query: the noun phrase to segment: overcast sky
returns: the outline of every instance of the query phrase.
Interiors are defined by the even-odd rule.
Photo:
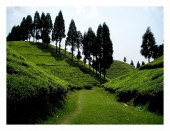
[[[109,7],[87,6],[63,6],[49,7],[51,6],[43,7],[37,7],[33,6],[33,7],[16,6],[14,7],[7,7],[7,34],[10,32],[13,25],[19,25],[23,18],[30,14],[34,18],[35,11],[37,10],[41,16],[42,12],[46,13],[50,13],[53,24],[55,19],[61,9],[65,22],[66,34],[67,34],[69,26],[71,19],[74,19],[77,29],[83,33],[88,30],[89,27],[92,27],[93,31],[96,33],[98,25],[106,22],[110,30],[110,34],[113,45],[114,52],[113,57],[116,60],[120,60],[122,61],[125,56],[128,64],[132,59],[136,67],[137,60],[141,63],[143,61],[148,62],[140,53],[140,48],[142,41],[142,37],[146,30],[149,25],[155,37],[156,41],[158,45],[163,43],[164,39],[163,28],[164,28],[163,21],[164,14],[163,7],[147,7],[149,6],[137,7],[138,6],[133,7],[127,6],[129,7],[113,7],[107,6]],[[63,46],[64,48],[64,43]]]

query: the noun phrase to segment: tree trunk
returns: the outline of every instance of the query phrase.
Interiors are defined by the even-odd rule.
[[[94,55],[93,57],[93,61],[92,59],[94,65]],[[94,71],[94,66],[93,68],[93,73]]]
[[[60,54],[61,42],[60,40],[59,43],[59,54]]]
[[[97,55],[96,58],[96,76],[97,76],[98,64]]]
[[[89,62],[89,73],[90,71],[90,60]]]
[[[57,40],[56,42],[56,54],[57,52]]]
[[[104,79],[105,81],[106,70],[105,66],[104,69]]]
[[[66,43],[65,45],[65,59],[66,57]]]
[[[150,58],[148,58],[148,63],[150,63]]]

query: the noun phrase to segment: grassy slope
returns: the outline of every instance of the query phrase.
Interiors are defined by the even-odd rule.
[[[121,76],[121,75],[133,70],[135,70],[135,68],[128,64],[117,60],[114,60],[113,63],[107,71],[106,76],[107,77],[111,79]]]
[[[135,70],[125,74],[113,79],[109,82],[104,84],[105,89],[115,92],[116,96],[118,100],[127,102],[132,103],[136,105],[140,104],[145,105],[147,105],[146,109],[147,108],[152,111],[157,112],[161,114],[163,114],[163,68],[155,68],[157,69],[141,70]],[[161,58],[159,58],[158,59],[152,62],[152,67],[154,67],[154,64],[160,63],[159,62]]]
[[[163,62],[163,56],[160,57],[153,61],[147,64],[140,67],[139,70],[148,69],[162,68],[163,68],[164,63]]]
[[[21,42],[8,42],[7,45],[7,85],[8,119],[8,123],[35,123],[37,119],[38,119],[42,116],[46,117],[46,114],[51,114],[55,107],[61,106],[64,96],[68,89],[73,88],[82,88],[85,86],[92,86],[99,83],[99,81],[90,75],[84,73],[78,68],[78,64],[76,64],[67,59],[66,61],[63,57],[55,54],[53,49],[50,50],[44,49],[39,45],[32,43],[20,41]]]
[[[163,122],[163,117],[155,115],[151,113],[144,110],[142,110],[138,107],[127,106],[126,104],[118,102],[116,102],[116,99],[113,94],[110,93],[103,90],[105,89],[101,88],[94,87],[92,90],[81,90],[74,92],[70,92],[67,96],[66,104],[65,105],[63,109],[57,112],[51,117],[49,118],[45,121],[41,121],[40,124],[162,124]]]
[[[77,63],[78,62],[73,62],[69,59],[65,59],[65,57],[63,56],[56,55],[55,50],[56,49],[52,46],[48,49],[43,49],[41,45],[39,43],[39,45],[32,43],[31,44],[28,42],[14,42],[8,44],[26,59],[29,61],[33,62],[36,65],[42,69],[46,72],[54,76],[56,76],[68,83],[70,88],[82,88],[85,86],[92,86],[99,83],[98,79],[95,78],[92,74],[90,75],[89,73],[85,74],[85,73],[81,71]],[[67,56],[69,57],[72,55],[69,53],[67,53]],[[63,52],[63,50],[60,51]],[[74,61],[76,61],[75,58]]]

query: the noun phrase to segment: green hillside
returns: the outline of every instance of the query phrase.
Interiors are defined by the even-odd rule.
[[[163,56],[160,57],[149,63],[140,67],[139,70],[148,69],[161,68],[163,68],[164,64],[163,61],[164,63],[163,58]]]
[[[127,73],[116,78],[114,78],[109,82],[104,84],[105,89],[115,93],[116,96],[119,101],[124,101],[130,104],[137,105],[145,105],[145,106],[148,110],[153,111],[158,113],[163,114],[163,68],[151,68],[153,69],[138,70],[134,70]],[[149,65],[152,65],[152,67],[156,67],[155,65],[158,63],[157,60],[159,61],[162,57],[153,62]]]
[[[80,70],[77,63],[72,62],[68,59],[65,59],[64,56],[56,55],[55,48],[51,47],[49,49],[45,49],[39,44],[31,43],[29,42],[18,41],[14,42],[7,42],[7,106],[8,115],[7,118],[8,119],[7,123],[34,123],[41,117],[45,117],[50,114],[54,111],[56,107],[61,107],[66,93],[68,90],[76,88],[76,89],[85,88],[83,87],[90,88],[100,82],[91,74],[85,73]]]
[[[135,68],[128,64],[120,61],[118,60],[114,60],[112,64],[109,69],[108,69],[106,73],[106,77],[110,78],[111,79],[118,77],[130,71],[136,70],[135,69]]]

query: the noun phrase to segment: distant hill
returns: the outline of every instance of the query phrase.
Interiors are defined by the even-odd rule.
[[[118,77],[130,71],[132,71],[136,69],[132,66],[128,64],[118,60],[114,60],[112,64],[109,69],[108,69],[106,73],[106,77],[110,78],[111,79]]]
[[[140,67],[139,70],[148,69],[162,68],[163,68],[164,64],[164,62],[163,57],[165,56],[162,56],[158,58],[151,62]]]

